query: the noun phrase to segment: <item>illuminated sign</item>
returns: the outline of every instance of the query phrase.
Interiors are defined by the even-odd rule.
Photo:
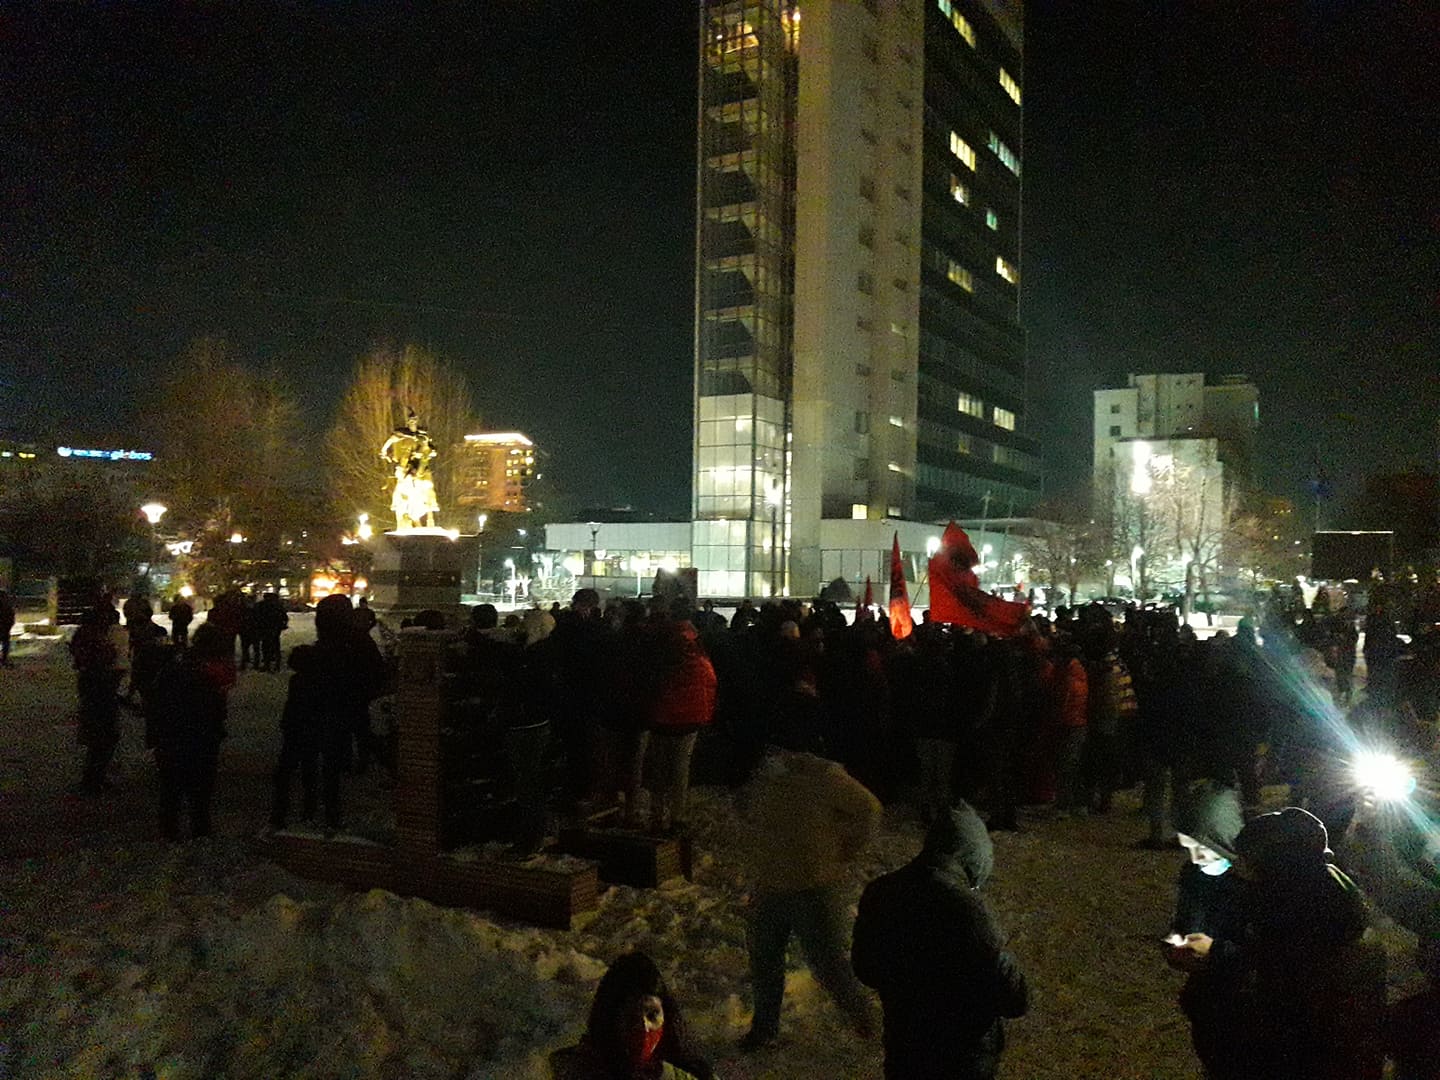
[[[151,461],[154,457],[153,452],[120,449],[110,450],[73,448],[61,445],[56,451],[59,456],[66,458],[72,457],[79,458],[101,459],[115,461]]]

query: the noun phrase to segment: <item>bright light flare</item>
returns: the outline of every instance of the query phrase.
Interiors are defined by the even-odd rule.
[[[1357,757],[1353,765],[1355,779],[1358,786],[1372,793],[1378,801],[1397,802],[1406,799],[1413,793],[1417,785],[1416,779],[1409,765],[1390,753],[1367,750]]]

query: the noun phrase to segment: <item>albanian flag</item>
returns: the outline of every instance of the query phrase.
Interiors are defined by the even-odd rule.
[[[946,529],[939,549],[929,562],[930,612],[932,621],[968,627],[993,636],[1011,636],[1019,631],[1029,613],[1029,604],[1006,601],[981,590],[974,568],[981,560],[967,534],[952,521]]]
[[[907,593],[907,586],[901,557],[897,530],[892,543],[888,605],[888,613],[892,636],[898,640],[908,637],[913,631],[913,621]]]
[[[857,601],[856,614],[856,621],[867,621],[873,617],[872,609],[874,602],[874,594],[871,579],[867,574],[863,596]]]

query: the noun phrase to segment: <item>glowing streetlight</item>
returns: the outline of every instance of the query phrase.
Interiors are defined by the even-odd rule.
[[[145,578],[148,583],[153,564],[159,553],[158,526],[161,519],[167,511],[167,507],[157,502],[151,502],[141,506],[140,510],[151,526],[152,532],[152,547],[151,556],[146,565]]]
[[[245,538],[242,533],[237,531],[232,533],[228,542],[236,546],[245,542]]]
[[[939,551],[942,545],[941,539],[936,536],[930,536],[926,542],[926,550],[927,556],[932,557]]]
[[[358,516],[358,525],[356,534],[360,541],[367,541],[371,539],[373,535],[373,526],[370,525],[368,512],[360,512]]]

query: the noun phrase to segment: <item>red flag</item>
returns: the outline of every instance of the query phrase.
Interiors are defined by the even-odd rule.
[[[863,596],[857,603],[856,621],[863,621],[871,618],[871,610],[874,603],[872,580],[867,574]]]
[[[907,590],[907,585],[896,530],[892,544],[888,606],[888,613],[892,636],[898,640],[908,637],[913,631],[913,622]]]
[[[1029,613],[1029,604],[1009,602],[981,590],[974,569],[981,560],[964,530],[952,521],[945,531],[940,548],[929,561],[930,609],[931,621],[967,627],[995,636],[1010,636],[1019,631]]]

